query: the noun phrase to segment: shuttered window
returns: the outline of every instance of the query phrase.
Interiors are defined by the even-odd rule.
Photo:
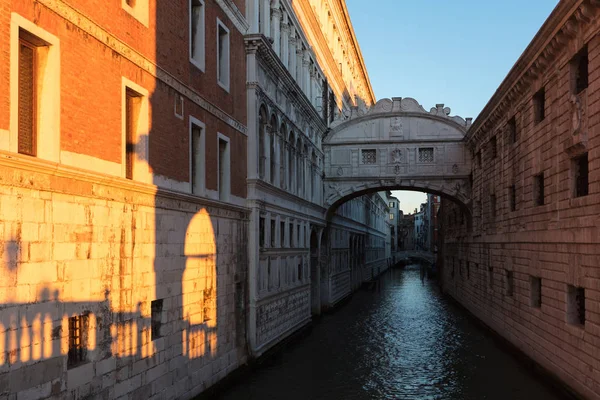
[[[126,128],[126,156],[125,154],[126,162],[126,179],[133,179],[133,168],[135,152],[135,141],[134,141],[137,123],[137,116],[139,112],[140,97],[138,93],[134,92],[133,90],[127,89],[126,92],[126,114],[125,118]]]
[[[27,41],[20,40],[19,44],[18,109],[18,152],[24,154],[35,156],[37,147],[36,140],[37,133],[36,132],[36,67],[36,47]]]

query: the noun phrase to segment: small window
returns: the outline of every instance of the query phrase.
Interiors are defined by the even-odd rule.
[[[290,248],[294,247],[293,236],[293,226],[294,224],[290,222],[289,227],[289,246]]]
[[[68,321],[69,337],[69,345],[67,365],[68,368],[73,368],[87,361],[88,336],[89,322],[89,317],[86,313],[85,315],[70,317]]]
[[[394,220],[394,214],[392,213],[391,212],[389,216],[390,220]]]
[[[285,247],[285,221],[280,221],[280,247]]]
[[[496,197],[493,193],[491,196],[490,194],[490,217],[492,221],[495,220],[496,216]]]
[[[230,193],[230,159],[229,140],[225,137],[219,134],[218,147],[218,186],[219,200],[224,201],[228,201]]]
[[[395,203],[394,202],[390,202],[389,204],[389,208],[394,208],[395,207]]]
[[[262,248],[264,248],[265,242],[265,219],[264,217],[260,217],[259,222],[259,246]]]
[[[489,288],[493,288],[493,267],[488,267],[488,282]]]
[[[470,279],[470,262],[468,261],[466,261],[466,267],[467,279]]]
[[[508,133],[510,140],[512,144],[516,143],[518,139],[517,134],[517,132],[516,117],[513,116],[508,122]]]
[[[530,286],[531,306],[535,308],[540,308],[542,300],[541,293],[541,278],[532,276],[530,278]]]
[[[133,174],[136,150],[135,148],[137,127],[138,125],[138,121],[141,105],[141,100],[142,96],[138,93],[127,87],[126,92],[125,129],[126,129],[125,159],[126,167],[126,179],[133,179]]]
[[[300,225],[297,225],[297,247],[303,247],[302,239],[300,235]]]
[[[364,149],[366,150],[361,150],[362,158],[362,163],[365,164],[375,164],[377,163],[376,150],[374,149]]]
[[[510,211],[516,211],[516,184],[515,186],[514,184],[509,187],[509,203]]]
[[[572,160],[572,176],[574,185],[573,190],[574,197],[580,197],[588,195],[588,188],[589,184],[588,179],[588,152],[573,159]]]
[[[230,46],[229,31],[225,25],[219,20],[217,20],[217,71],[217,80],[220,86],[229,92],[230,78]]]
[[[578,52],[573,58],[570,63],[571,75],[571,87],[572,93],[576,94],[580,93],[588,87],[589,74],[588,73],[588,53],[587,46],[586,46]]]
[[[534,122],[537,124],[545,119],[545,88],[541,88],[538,92],[534,94],[533,98],[534,116]]]
[[[514,287],[514,283],[513,272],[507,270],[506,273],[506,295],[510,297],[514,296],[513,295]]]
[[[418,151],[418,162],[421,163],[433,163],[434,161],[434,148],[419,148]]]
[[[580,287],[576,287],[571,285],[567,285],[567,322],[574,325],[584,325],[586,317],[585,316],[585,292],[584,288]]]
[[[497,156],[497,140],[495,136],[490,139],[490,155],[492,159],[495,159]]]
[[[271,227],[270,234],[270,246],[271,248],[275,248],[276,246],[276,221],[275,219],[271,219],[270,229]]]
[[[299,263],[297,269],[297,277],[299,282],[301,282],[303,279],[303,272],[302,263]]]
[[[151,340],[153,341],[161,337],[162,318],[163,304],[163,299],[159,299],[151,301]]]
[[[190,178],[191,176],[192,193],[198,195],[203,194],[205,187],[205,177],[206,173],[205,166],[205,132],[204,124],[196,120],[190,120],[190,127],[191,159],[191,171]]]
[[[38,50],[36,45],[30,41],[23,39],[24,33],[21,33],[19,43],[18,84],[18,152],[22,154],[33,156],[37,156],[37,139],[38,133],[37,120],[38,90],[37,88],[39,79],[38,74]]]
[[[543,173],[542,173],[533,177],[533,181],[534,185],[533,190],[534,204],[535,206],[539,206],[544,204],[544,177]]]
[[[203,0],[190,0],[190,61],[201,70],[204,71],[205,65],[205,8]]]

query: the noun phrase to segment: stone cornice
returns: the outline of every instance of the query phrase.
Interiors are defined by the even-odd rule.
[[[530,88],[531,84],[542,76],[544,72],[555,60],[555,55],[568,45],[569,41],[576,36],[579,24],[588,22],[597,15],[600,0],[561,0],[514,65],[468,131],[466,137],[470,147],[474,147],[475,143],[484,140],[477,135],[481,130],[486,131],[496,126],[504,117],[508,109],[515,103],[520,101]]]
[[[0,151],[0,169],[5,168],[9,171],[24,171],[43,174],[50,177],[67,179],[70,184],[62,189],[55,187],[53,180],[47,180],[37,181],[38,186],[33,186],[28,181],[23,181],[22,187],[34,190],[41,190],[66,193],[71,195],[111,201],[122,201],[134,204],[136,198],[140,196],[150,196],[153,200],[149,203],[143,205],[165,208],[172,208],[158,203],[159,198],[173,200],[185,203],[240,213],[245,215],[249,214],[249,209],[228,203],[224,203],[205,198],[161,188],[154,185],[144,183],[97,173],[85,170],[18,154]],[[93,185],[81,191],[80,183],[88,183]],[[117,189],[119,194],[126,193],[122,197],[109,189]],[[45,183],[49,187],[39,187]]]
[[[119,55],[189,99],[197,105],[245,135],[247,135],[247,127],[242,123],[238,121],[202,96],[195,90],[180,81],[166,70],[162,68],[130,46],[106,30],[82,13],[68,4],[61,0],[36,0],[41,4],[96,40]]]
[[[295,99],[290,95],[291,101],[310,123],[314,124],[318,132],[323,132],[328,128],[322,118],[313,106],[295,80],[291,75],[280,59],[273,50],[272,46],[265,36],[261,34],[251,34],[245,36],[245,40],[247,49],[256,50],[261,59],[273,72],[275,76],[282,80],[285,86],[296,93]]]
[[[338,0],[343,11],[344,19],[345,17],[346,26],[349,31],[349,35],[352,41],[353,46],[361,67],[362,74],[364,79],[367,86],[368,92],[371,98],[370,100],[373,105],[376,101],[368,73],[360,47],[351,21],[345,0]]]

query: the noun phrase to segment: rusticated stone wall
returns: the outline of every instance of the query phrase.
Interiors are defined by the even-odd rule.
[[[12,154],[1,153],[0,158],[0,318],[0,398],[82,398],[88,396],[108,399],[127,398],[191,398],[245,362],[245,311],[247,254],[246,243],[246,215],[243,209],[170,192],[156,192],[156,187],[79,171]],[[73,345],[72,316],[81,318],[78,336],[82,342],[80,360],[74,365],[69,360]],[[151,303],[162,299],[162,310],[153,314]]]

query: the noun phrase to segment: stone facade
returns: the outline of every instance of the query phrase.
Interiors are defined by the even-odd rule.
[[[383,247],[385,243],[367,241],[373,229],[367,221],[353,220],[354,215],[341,216],[323,205],[323,177],[324,159],[322,140],[331,122],[350,114],[351,107],[364,107],[373,104],[373,95],[358,47],[354,48],[351,57],[340,54],[339,30],[330,35],[325,26],[352,27],[343,9],[328,1],[253,0],[248,2],[247,15],[250,27],[245,37],[248,69],[247,101],[248,109],[248,196],[247,205],[250,210],[249,233],[249,342],[253,356],[258,356],[310,322],[312,315],[320,313],[322,308],[330,307],[351,293],[352,288],[360,284],[360,277],[382,270],[378,257],[350,268],[350,255],[359,253],[358,245]],[[340,57],[356,66],[358,73],[353,75],[329,61]],[[321,16],[320,10],[331,9],[331,23],[316,29],[312,22]],[[351,35],[343,38],[356,46],[356,39]],[[370,204],[365,197],[361,205]]]
[[[245,57],[243,35],[247,28],[243,1],[195,2],[162,2],[151,0],[105,2],[74,0],[2,1],[0,8],[0,275],[0,398],[137,398],[164,399],[193,397],[246,361],[247,251]],[[203,65],[197,60],[200,49],[205,59]]]
[[[599,187],[600,71],[600,15],[597,1],[564,0],[560,2],[468,132],[467,141],[474,159],[472,217],[463,213],[448,199],[443,200],[443,251],[438,264],[443,263],[444,289],[490,327],[503,336],[524,353],[583,397],[591,399],[600,399],[600,313],[598,204],[600,197]]]

